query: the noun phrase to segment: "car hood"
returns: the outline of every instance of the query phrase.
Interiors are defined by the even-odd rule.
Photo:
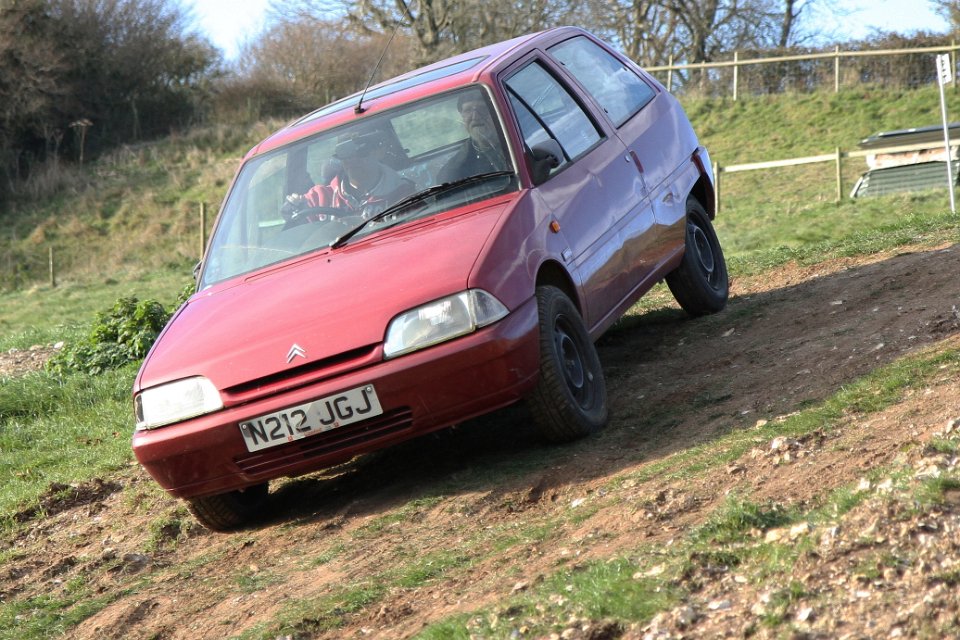
[[[398,313],[465,288],[476,260],[498,222],[515,197],[462,213],[443,214],[375,235],[333,251],[324,251],[240,277],[194,295],[169,323],[142,365],[134,391],[190,376],[206,375],[220,390],[360,349],[376,347],[383,341],[388,323]],[[296,344],[306,355],[286,360]]]

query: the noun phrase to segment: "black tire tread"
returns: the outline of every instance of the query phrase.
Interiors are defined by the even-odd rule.
[[[558,443],[569,442],[592,434],[602,429],[608,421],[608,411],[605,386],[602,374],[599,370],[599,359],[582,323],[579,328],[592,353],[588,355],[596,361],[598,373],[595,377],[600,397],[598,410],[595,416],[585,416],[573,408],[562,372],[556,367],[556,362],[541,355],[540,381],[528,399],[529,407],[540,432],[547,441]],[[551,308],[555,303],[565,306],[567,315],[580,319],[576,309],[563,292],[551,285],[537,288],[538,304],[541,310]],[[541,317],[540,346],[541,354],[553,353],[552,334],[543,330],[543,320]]]
[[[726,306],[729,289],[726,265],[718,240],[706,212],[698,201],[691,199],[687,206],[687,217],[696,216],[699,220],[701,227],[716,244],[716,253],[715,257],[727,283],[723,293],[715,292],[706,281],[692,257],[689,237],[685,237],[686,249],[682,263],[665,278],[670,291],[681,307],[692,316],[702,316],[718,312]]]
[[[267,495],[267,485],[257,485],[246,490],[255,493],[245,499],[240,497],[239,492],[235,491],[217,495],[198,497],[187,499],[188,508],[195,518],[205,527],[213,531],[220,532],[232,531],[250,523],[261,512],[261,506],[265,503]]]

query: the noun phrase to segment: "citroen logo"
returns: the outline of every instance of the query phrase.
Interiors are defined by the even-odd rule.
[[[298,356],[306,359],[306,351],[302,347],[295,343],[294,343],[289,350],[286,356],[286,361],[288,364],[292,362],[294,358]]]

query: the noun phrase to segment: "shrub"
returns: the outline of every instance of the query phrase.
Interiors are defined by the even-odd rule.
[[[143,359],[171,316],[159,302],[149,299],[140,301],[135,297],[122,297],[117,300],[110,311],[98,313],[87,338],[75,344],[66,346],[46,363],[47,370],[60,375],[70,372],[80,372],[94,375]]]

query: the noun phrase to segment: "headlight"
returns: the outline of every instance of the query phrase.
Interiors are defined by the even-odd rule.
[[[211,381],[203,377],[194,377],[144,390],[135,397],[136,430],[144,430],[162,426],[221,409],[223,404],[219,393]]]
[[[481,327],[488,325],[506,316],[509,312],[504,305],[490,294],[482,290],[475,289],[462,292],[430,303],[403,313],[395,318],[389,325],[384,346],[384,356],[389,358],[414,351],[470,333]]]

